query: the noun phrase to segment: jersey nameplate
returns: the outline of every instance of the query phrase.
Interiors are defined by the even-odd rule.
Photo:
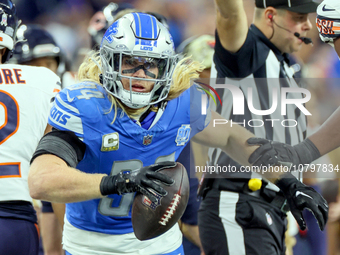
[[[0,85],[5,84],[7,85],[12,84],[26,84],[26,80],[23,79],[21,74],[22,70],[20,69],[8,69],[2,68],[0,74]]]

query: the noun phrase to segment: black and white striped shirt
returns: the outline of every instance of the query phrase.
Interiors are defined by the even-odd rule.
[[[217,77],[216,84],[231,84],[236,86],[243,91],[244,99],[244,115],[233,115],[233,97],[228,89],[216,89],[222,100],[222,107],[219,103],[216,107],[212,101],[210,105],[220,114],[225,118],[241,124],[257,136],[268,139],[295,145],[304,139],[306,134],[306,117],[296,105],[292,104],[287,104],[286,111],[286,115],[281,115],[281,88],[289,87],[292,88],[300,88],[294,78],[294,73],[291,60],[288,54],[282,54],[265,36],[257,27],[251,24],[245,43],[237,53],[231,53],[224,49],[219,40],[217,32],[213,67],[211,77]],[[210,160],[209,165],[237,165],[237,163],[230,158],[223,152],[219,149],[209,149]],[[256,115],[249,110],[248,104],[248,88],[252,88],[252,105],[257,110],[269,110],[273,104],[273,100],[277,97],[278,104],[277,109],[272,113],[268,115]],[[302,98],[305,96],[301,93],[287,93],[287,98]],[[234,177],[250,178],[250,173],[230,174]],[[273,97],[274,91],[277,91],[277,96]]]

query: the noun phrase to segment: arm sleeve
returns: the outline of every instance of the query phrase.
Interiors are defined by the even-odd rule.
[[[69,131],[61,131],[53,129],[53,130],[45,135],[40,141],[35,152],[32,157],[31,164],[35,158],[41,155],[47,154],[51,154],[56,156],[64,160],[67,165],[75,168],[79,162],[83,159],[85,152],[86,146],[73,132]]]
[[[200,132],[206,128],[210,122],[211,118],[211,112],[209,108],[209,97],[203,89],[203,87],[201,87],[196,84],[195,84],[189,89],[190,93],[190,106],[189,104],[188,108],[190,111],[190,123],[191,129],[190,138],[191,138],[196,134]],[[202,99],[202,95],[206,96],[207,100],[206,104],[203,104]],[[203,107],[204,109],[205,107],[206,114],[202,114]],[[208,88],[204,87],[205,91]],[[215,97],[215,95],[211,94],[212,95]]]
[[[78,137],[83,138],[84,134],[83,127],[83,123],[81,113],[79,109],[76,104],[77,99],[74,94],[70,93],[66,88],[56,95],[55,99],[52,106],[48,120],[48,123],[53,127],[59,130],[64,131],[71,131],[75,133]]]

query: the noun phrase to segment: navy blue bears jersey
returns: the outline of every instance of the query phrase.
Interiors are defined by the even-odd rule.
[[[210,114],[201,115],[201,98],[202,92],[194,86],[187,90],[179,97],[168,102],[162,114],[158,113],[148,131],[130,119],[119,107],[114,123],[115,110],[108,94],[102,86],[92,82],[84,82],[67,87],[57,95],[49,116],[49,124],[58,129],[72,131],[87,145],[84,157],[77,166],[79,170],[88,173],[102,173],[113,175],[125,170],[133,170],[159,162],[168,160],[175,161],[191,137],[202,130],[209,124]],[[105,198],[66,204],[66,219],[74,226],[80,229],[110,234],[123,234],[133,232],[131,220],[131,208],[135,193],[121,195],[110,195]]]

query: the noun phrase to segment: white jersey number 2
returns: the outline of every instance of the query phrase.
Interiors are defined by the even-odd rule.
[[[3,108],[4,110],[4,119],[1,121],[0,119],[0,145],[6,142],[6,140],[16,133],[18,129],[20,120],[19,113],[19,106],[17,102],[13,96],[7,92],[0,90],[0,109]],[[20,168],[20,162],[12,162],[10,163],[0,163],[0,178],[21,177]]]

